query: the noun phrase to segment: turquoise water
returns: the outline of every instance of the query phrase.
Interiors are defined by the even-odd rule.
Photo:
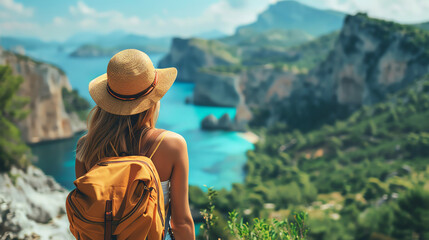
[[[187,140],[190,165],[189,183],[200,187],[204,185],[213,186],[218,189],[223,188],[229,188],[233,182],[243,182],[244,174],[242,167],[246,160],[245,151],[254,148],[252,144],[238,136],[236,132],[205,132],[200,130],[200,122],[207,115],[211,113],[218,117],[225,113],[229,113],[232,118],[235,114],[235,108],[206,107],[184,104],[186,97],[192,94],[194,85],[189,83],[182,83],[176,82],[161,101],[161,109],[157,127],[170,130],[180,134]],[[88,84],[90,80],[105,72],[109,58],[69,58],[66,52],[59,52],[54,48],[36,50],[26,53],[32,57],[55,64],[65,71],[73,88],[77,89],[84,97],[91,101],[88,91]],[[69,139],[43,143],[32,146],[32,151],[39,158],[35,164],[48,174],[53,176],[59,183],[69,189],[73,188],[74,174],[75,146],[80,135]],[[150,55],[155,66],[163,55]]]

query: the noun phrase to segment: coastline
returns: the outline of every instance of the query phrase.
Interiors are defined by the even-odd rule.
[[[67,141],[72,139],[76,137],[77,136],[82,136],[87,130],[86,128],[79,131],[77,131],[72,135],[67,137],[63,137],[54,139],[49,139],[36,142],[26,142],[27,145],[31,147],[35,146],[46,145],[44,144],[48,145],[53,143],[57,143]]]
[[[260,137],[254,133],[250,131],[245,131],[247,132],[237,132],[238,136],[239,136],[249,142],[253,144],[257,143],[259,141]]]

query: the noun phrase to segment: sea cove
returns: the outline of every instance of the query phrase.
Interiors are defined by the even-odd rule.
[[[227,112],[232,118],[235,114],[234,108],[196,106],[185,103],[185,98],[192,94],[194,84],[176,82],[171,89],[161,101],[161,112],[158,120],[157,127],[167,129],[181,134],[187,141],[190,165],[189,184],[202,187],[203,185],[212,186],[218,189],[223,188],[230,188],[231,184],[237,182],[242,182],[244,177],[243,166],[246,160],[245,154],[247,150],[253,149],[253,145],[234,132],[224,132],[220,131],[208,132],[200,130],[200,121],[209,114],[214,114],[217,118]],[[78,90],[80,94],[93,103],[88,92],[88,85],[89,81],[105,72],[109,58],[104,57],[90,58],[71,58],[67,50],[60,51],[56,48],[44,48],[33,51],[27,51],[28,56],[54,64],[64,70],[68,77],[73,88]],[[62,185],[69,189],[73,188],[73,182],[75,178],[74,167],[76,143],[81,134],[77,134],[73,138],[36,144],[31,146],[33,154],[38,158],[34,165],[39,167],[47,174],[52,176]],[[157,54],[150,56],[155,66],[163,55]]]

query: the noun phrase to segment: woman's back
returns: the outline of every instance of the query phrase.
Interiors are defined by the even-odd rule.
[[[107,68],[107,72],[92,80],[89,85],[89,92],[96,105],[89,115],[88,130],[87,134],[79,140],[76,153],[76,177],[80,177],[101,159],[112,156],[141,154],[140,150],[144,150],[144,155],[151,157],[153,163],[159,174],[164,189],[165,195],[169,195],[171,212],[171,224],[177,239],[195,239],[194,226],[189,206],[188,195],[188,178],[189,166],[186,142],[183,137],[175,133],[154,128],[157,120],[160,107],[160,100],[171,87],[177,76],[177,69],[173,68],[156,69],[147,55],[139,50],[127,49],[116,54],[110,60]],[[154,133],[161,133],[158,138],[149,137]]]

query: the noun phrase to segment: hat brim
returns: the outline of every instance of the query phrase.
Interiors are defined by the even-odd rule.
[[[107,90],[107,73],[104,74],[92,80],[89,84],[89,92],[92,98],[97,105],[104,110],[110,113],[117,115],[132,115],[140,113],[148,109],[161,99],[173,84],[177,76],[177,68],[165,68],[163,69],[156,69],[158,76],[158,81],[154,89],[147,95],[134,100],[129,101],[125,101],[117,99],[110,95]]]

